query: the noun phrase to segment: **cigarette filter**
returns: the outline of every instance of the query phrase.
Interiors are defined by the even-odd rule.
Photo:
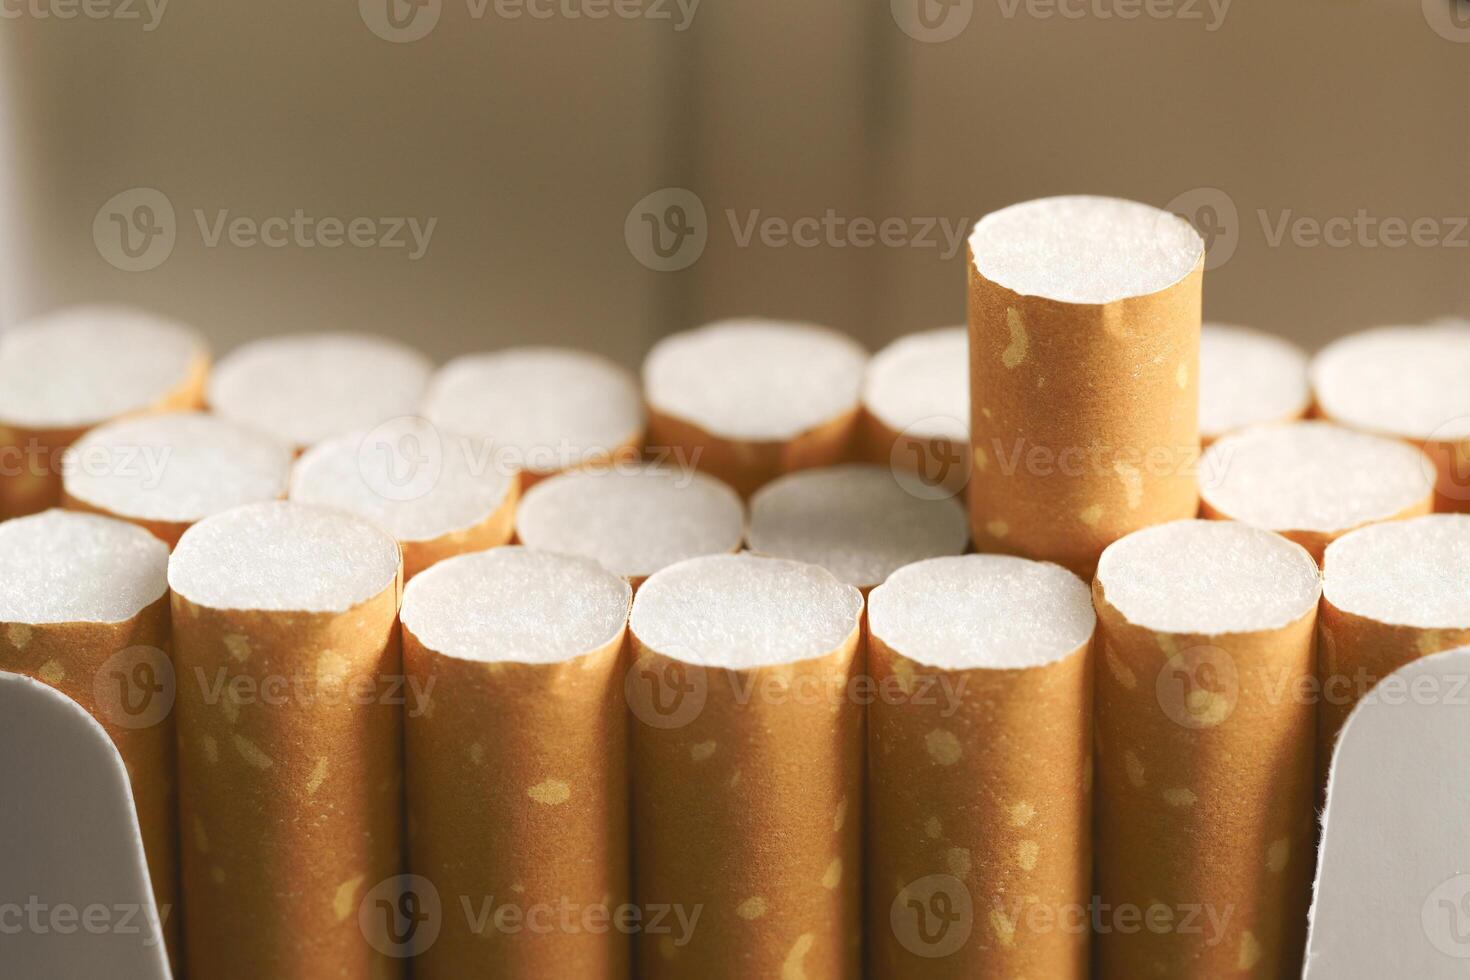
[[[440,431],[423,418],[403,417],[368,432],[355,432],[322,441],[302,455],[292,472],[290,494],[291,500],[342,510],[377,524],[397,539],[404,553],[405,578],[410,578],[443,558],[505,544],[511,539],[519,487],[518,472],[497,467],[492,460],[475,458],[466,440]]]
[[[515,516],[518,541],[531,548],[592,558],[636,587],[657,570],[688,558],[738,551],[745,532],[745,505],[728,485],[706,474],[672,467],[626,464],[611,468],[591,468],[560,474],[540,483],[527,492]]]
[[[1098,976],[1105,978],[1176,977],[1286,977],[1300,974],[1314,846],[1313,735],[1316,702],[1306,694],[1314,674],[1314,628],[1321,585],[1315,564],[1302,547],[1264,530],[1232,522],[1178,521],[1136,532],[1110,546],[1102,555],[1093,587],[1101,643],[1096,695]]]
[[[504,547],[448,559],[408,585],[402,610],[406,672],[419,690],[430,692],[432,710],[407,714],[406,731],[411,869],[435,887],[447,913],[437,940],[415,959],[414,976],[425,979],[627,978],[631,964],[630,934],[616,919],[630,900],[624,637],[632,591],[626,582],[589,559]]]
[[[968,344],[967,327],[959,326],[920,331],[896,340],[873,356],[865,372],[862,388],[861,439],[864,459],[872,463],[915,473],[927,488],[959,494],[970,477]]]
[[[384,337],[350,333],[311,333],[271,337],[244,344],[219,361],[206,390],[209,406],[219,416],[274,436],[299,451],[330,437],[374,426],[416,412],[433,367],[427,358],[413,349]]]
[[[863,706],[850,690],[862,669],[860,646],[861,594],[816,566],[743,554],[694,558],[658,571],[638,590],[631,616],[634,662],[626,686],[635,718],[632,735],[635,891],[641,908],[674,910],[662,928],[639,932],[636,972],[646,978],[804,977],[808,980],[857,977],[861,966],[861,866]],[[691,928],[667,925],[692,920]]]
[[[554,472],[635,454],[642,443],[644,421],[636,380],[627,370],[602,357],[575,350],[546,347],[529,347],[463,356],[447,363],[434,375],[424,402],[424,415],[441,429],[477,440],[477,449],[504,468],[523,470],[526,485]]]
[[[1430,325],[1382,327],[1353,334],[1324,347],[1311,362],[1311,381],[1321,415],[1344,425],[1407,439],[1419,445],[1435,462],[1438,472],[1436,511],[1470,512],[1470,384],[1470,325],[1462,321],[1445,321]]]
[[[1107,198],[1062,196],[1016,205],[982,218],[970,238],[969,303],[973,470],[968,493],[975,548],[1055,561],[1089,576],[1103,547],[1131,531],[1168,520],[1194,516],[1199,503],[1194,471],[1198,453],[1198,355],[1204,252],[1200,237],[1184,220],[1141,204]]]
[[[1298,420],[1306,415],[1312,401],[1307,375],[1308,356],[1301,348],[1277,336],[1253,328],[1204,323],[1200,343],[1200,399],[1199,422],[1201,438],[1206,446],[1222,436],[1253,425]]]
[[[869,596],[870,662],[875,694],[869,710],[868,933],[874,978],[1083,977],[1088,975],[1088,913],[1091,885],[1092,672],[1088,653],[1096,621],[1086,583],[1059,566],[995,554],[933,558],[900,568]]]
[[[205,517],[242,504],[284,497],[292,460],[291,448],[262,433],[201,412],[182,412],[120,420],[97,427],[74,443],[73,463],[63,478],[64,501],[67,507],[99,513],[138,524],[172,547],[190,525]]]
[[[179,675],[178,718],[182,873],[188,969],[191,980],[270,977],[285,980],[401,977],[401,961],[392,958],[364,923],[375,913],[365,900],[373,889],[402,870],[401,710],[404,699],[395,617],[402,579],[398,546],[385,532],[348,515],[297,503],[271,502],[242,506],[204,519],[184,532],[169,562],[169,579]]]
[[[843,461],[849,452],[859,410],[859,395],[868,354],[856,343],[835,331],[807,324],[761,320],[727,320],[666,337],[653,347],[643,365],[643,381],[649,413],[649,446],[673,451],[679,465],[699,467],[723,479],[745,497],[781,473]]]
[[[1427,514],[1432,509],[1435,478],[1434,464],[1424,453],[1402,440],[1370,434],[1322,422],[1300,422],[1255,427],[1221,438],[1205,452],[1201,464],[1202,517],[1239,521],[1274,531],[1304,546],[1320,565],[1325,547],[1344,533],[1367,524]]]
[[[112,306],[77,306],[56,311],[9,330],[0,341],[0,518],[37,512],[60,504],[67,448],[93,426],[128,415],[198,408],[209,363],[208,348],[194,330],[142,311]]]
[[[170,713],[174,674],[169,656],[169,617],[166,575],[168,548],[140,529],[105,517],[52,510],[0,524],[0,669],[31,676],[62,692],[95,716],[112,739],[127,769],[153,889],[165,926],[164,936],[172,956],[179,951],[174,726]]]
[[[952,499],[914,496],[886,466],[850,464],[790,473],[766,485],[752,497],[748,545],[755,553],[821,565],[842,581],[866,590],[884,581],[896,569],[917,560],[964,553],[969,538],[964,509]]]
[[[1431,654],[1470,643],[1470,515],[1443,514],[1368,526],[1344,536],[1327,547],[1323,563],[1323,598],[1320,627],[1320,670],[1322,705],[1319,714],[1319,775],[1324,781],[1336,737],[1356,703],[1380,680],[1405,664]]]

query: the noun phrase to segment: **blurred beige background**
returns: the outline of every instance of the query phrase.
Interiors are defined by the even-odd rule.
[[[1090,191],[1174,206],[1217,232],[1205,299],[1208,318],[1260,325],[1314,346],[1357,327],[1470,312],[1470,9],[1454,0],[880,0],[616,0],[365,0],[327,4],[258,0],[248,4],[97,0],[91,17],[64,0],[26,0],[4,24],[1,320],[7,323],[65,302],[121,298],[199,323],[223,349],[249,337],[299,328],[364,328],[408,338],[436,356],[526,342],[585,345],[634,365],[656,336],[715,317],[752,313],[813,319],[842,327],[873,347],[911,329],[963,320],[964,254],[950,244],[979,215],[1021,198]],[[248,237],[300,209],[304,218],[362,219],[360,243],[329,248],[327,228],[272,248]],[[419,257],[406,226],[395,235],[404,247],[375,244],[402,218],[436,222]],[[239,235],[210,238],[220,223],[244,218]]]

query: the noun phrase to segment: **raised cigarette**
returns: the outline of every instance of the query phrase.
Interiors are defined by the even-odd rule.
[[[863,379],[861,433],[862,455],[868,462],[914,473],[930,489],[959,493],[970,477],[969,415],[970,407],[967,328],[962,326],[921,331],[898,339],[872,356]]]
[[[516,470],[498,467],[493,459],[477,458],[466,440],[443,433],[425,419],[404,416],[369,432],[355,432],[325,440],[301,455],[291,475],[290,498],[294,501],[339,509],[369,520],[393,534],[403,549],[406,580],[443,558],[506,544],[511,538],[520,482]]]
[[[868,932],[874,977],[1087,977],[1091,883],[1092,671],[1089,649],[1096,621],[1087,585],[1060,566],[996,554],[927,559],[898,570],[869,596],[870,666],[876,695],[869,709]]]
[[[142,529],[106,517],[54,510],[0,523],[0,665],[0,669],[29,675],[61,691],[96,717],[116,745],[128,772],[155,896],[165,925],[164,935],[172,956],[178,956],[179,935],[174,724],[171,712],[175,676],[169,656],[168,548]]]
[[[266,977],[307,980],[328,976],[361,980],[401,976],[401,965],[367,925],[376,913],[364,900],[369,891],[401,871],[402,789],[401,711],[404,700],[396,618],[401,579],[399,547],[385,532],[349,515],[292,502],[250,504],[206,518],[185,531],[168,564],[179,678],[178,715],[181,848],[188,973],[195,980]]]
[[[1321,585],[1316,565],[1302,547],[1268,531],[1232,522],[1190,520],[1159,525],[1123,538],[1103,552],[1093,586],[1102,655],[1096,682],[1097,797],[1096,850],[1099,914],[1104,924],[1096,938],[1098,976],[1105,978],[1174,977],[1286,977],[1300,974],[1314,842],[1313,777],[1315,699],[1308,694],[1314,671],[1314,631]]]
[[[969,303],[973,468],[968,494],[975,548],[1056,562],[1089,576],[1103,548],[1129,532],[1165,521],[1195,516],[1199,502],[1193,469],[1198,455],[1198,355],[1204,250],[1199,234],[1184,220],[1142,204],[1101,197],[1057,197],[1019,204],[982,218],[970,237]]]
[[[664,338],[652,348],[642,368],[649,413],[648,446],[675,451],[679,465],[702,468],[727,482],[745,497],[784,472],[841,462],[849,453],[859,411],[860,388],[868,354],[852,340],[827,328],[797,323],[752,319],[721,321]]]
[[[1324,422],[1299,422],[1250,428],[1221,438],[1206,451],[1199,466],[1203,517],[1237,521],[1272,530],[1304,546],[1320,565],[1327,544],[1349,531],[1367,524],[1427,514],[1432,509],[1435,478],[1434,464],[1424,453],[1402,440],[1365,433]]]
[[[630,907],[624,638],[631,597],[629,584],[589,559],[504,547],[448,559],[412,581],[405,590],[402,611],[405,671],[419,689],[431,692],[431,710],[406,715],[410,869],[435,887],[446,912],[437,940],[415,958],[414,975],[420,978],[623,978],[632,966],[629,930],[619,919]]]
[[[210,408],[221,417],[275,436],[299,451],[325,439],[351,431],[369,429],[381,423],[416,413],[433,367],[426,357],[409,347],[381,336],[347,333],[310,333],[271,337],[245,344],[221,359],[211,377],[206,394]]]
[[[1327,547],[1323,563],[1323,600],[1319,627],[1321,697],[1318,760],[1323,781],[1337,735],[1355,704],[1368,694],[1374,684],[1400,667],[1419,658],[1470,643],[1470,515],[1442,514],[1367,526],[1342,537]]]
[[[897,569],[917,560],[964,553],[969,538],[964,509],[952,499],[915,496],[888,467],[865,464],[846,464],[788,474],[766,485],[752,497],[748,545],[756,553],[820,565],[844,582],[866,590],[883,582]]]
[[[861,594],[816,566],[743,554],[695,558],[658,571],[639,589],[631,613],[634,662],[627,685],[633,721],[634,878],[640,907],[674,909],[673,920],[693,923],[687,928],[644,929],[637,940],[637,973],[643,978],[857,977],[861,964],[861,852],[864,708],[850,689],[860,671]]]
[[[650,575],[664,567],[689,558],[737,551],[745,534],[745,505],[729,486],[707,474],[663,466],[626,464],[611,468],[592,468],[564,473],[537,484],[527,492],[516,513],[517,540],[530,548],[588,557],[637,587]]]
[[[205,413],[181,412],[127,419],[99,426],[74,443],[72,461],[63,478],[64,503],[67,507],[95,512],[138,524],[172,547],[189,526],[207,516],[247,503],[284,497],[293,456],[289,447],[264,434]]]
[[[65,450],[90,428],[114,419],[149,412],[198,408],[209,363],[208,349],[200,336],[190,328],[142,311],[113,306],[82,306],[62,309],[17,326],[0,337],[0,518],[34,513],[61,503]]]
[[[1200,436],[1206,446],[1222,436],[1253,425],[1297,420],[1305,416],[1312,401],[1307,375],[1308,356],[1301,348],[1284,339],[1253,328],[1205,322],[1202,328],[1200,345],[1199,416]]]
[[[1437,466],[1436,511],[1470,512],[1470,384],[1470,323],[1446,321],[1431,325],[1381,327],[1347,336],[1323,348],[1311,362],[1311,380],[1320,414],[1343,425],[1407,439],[1423,448]]]
[[[441,429],[480,441],[476,448],[503,468],[522,470],[526,485],[555,472],[635,454],[641,444],[645,421],[634,375],[607,359],[586,352],[550,347],[526,347],[464,356],[447,363],[434,375],[424,401],[423,414]]]

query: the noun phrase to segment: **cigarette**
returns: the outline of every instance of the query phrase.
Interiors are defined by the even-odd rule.
[[[1314,845],[1313,776],[1315,700],[1302,695],[1314,678],[1314,632],[1320,588],[1317,566],[1302,547],[1268,531],[1232,522],[1190,520],[1169,523],[1134,533],[1109,547],[1101,557],[1093,587],[1101,658],[1096,685],[1097,797],[1096,846],[1099,913],[1108,917],[1096,940],[1098,975],[1106,977],[1282,977],[1300,974]],[[1155,925],[1128,929],[1126,914]]]
[[[1400,667],[1422,657],[1470,643],[1470,515],[1440,514],[1365,527],[1344,536],[1327,547],[1323,563],[1323,600],[1319,630],[1322,703],[1319,715],[1319,776],[1324,783],[1336,737],[1354,707],[1377,682]]]
[[[722,321],[666,337],[651,349],[642,370],[649,415],[649,446],[674,451],[678,465],[703,469],[722,479],[746,497],[777,476],[800,469],[833,464],[847,459],[856,428],[867,351],[847,337],[827,328],[798,323],[752,319]]]
[[[576,350],[546,347],[529,347],[463,356],[447,363],[435,374],[425,397],[423,415],[443,430],[479,441],[476,448],[502,468],[523,470],[525,486],[559,471],[636,455],[642,442],[644,419],[636,381],[630,372],[605,358]]]
[[[144,413],[198,408],[209,363],[208,347],[193,329],[142,311],[112,306],[67,307],[7,330],[0,342],[0,456],[5,461],[0,477],[0,519],[39,512],[61,503],[65,450],[88,430],[107,421]]]
[[[631,596],[629,584],[589,559],[505,547],[448,559],[408,584],[402,610],[405,670],[418,689],[431,692],[432,710],[406,712],[410,869],[434,885],[447,912],[437,940],[414,959],[416,978],[623,978],[632,964],[629,933],[612,925],[630,900],[624,641]],[[474,914],[461,914],[458,896],[468,896]]]
[[[277,499],[285,495],[292,459],[290,448],[268,436],[208,414],[185,411],[121,420],[96,427],[74,443],[73,464],[63,476],[63,501],[66,507],[114,517],[141,526],[172,548],[187,528],[204,517],[247,503]]]
[[[968,525],[963,507],[948,497],[932,498],[914,495],[887,467],[867,464],[846,464],[788,474],[766,485],[752,496],[748,545],[755,553],[823,566],[841,581],[866,591],[879,584],[900,567],[924,559],[964,553],[968,542]]]
[[[297,462],[290,480],[290,500],[341,510],[377,524],[396,538],[403,551],[405,580],[447,557],[503,545],[511,539],[519,487],[518,473],[476,459],[461,440],[442,432],[422,418],[404,417],[368,432],[355,432],[325,440],[305,452]]]
[[[1424,453],[1402,440],[1351,430],[1327,422],[1299,422],[1250,428],[1219,439],[1203,455],[1200,470],[1202,517],[1239,521],[1276,532],[1302,545],[1320,565],[1326,545],[1349,531],[1367,524],[1428,514],[1432,509],[1435,478],[1434,464]]]
[[[1280,337],[1248,327],[1206,323],[1202,327],[1200,347],[1200,395],[1199,426],[1202,441],[1206,447],[1218,438],[1253,425],[1297,420],[1306,416],[1311,404],[1307,355],[1300,347]]]
[[[221,417],[271,435],[291,445],[298,452],[328,438],[348,432],[365,429],[416,412],[433,367],[427,358],[413,349],[383,337],[349,333],[310,333],[271,337],[245,344],[221,359],[208,382],[207,399],[210,408]]]
[[[1464,381],[1470,374],[1470,323],[1446,321],[1431,325],[1381,327],[1350,335],[1324,347],[1311,362],[1311,381],[1321,415],[1343,425],[1406,439],[1421,447],[1434,460],[1438,470],[1435,509],[1439,511],[1470,512],[1470,388]]]
[[[975,549],[1057,562],[1087,577],[1105,546],[1136,529],[1197,514],[1198,498],[1194,469],[1198,454],[1198,355],[1204,250],[1199,234],[1184,220],[1142,204],[1099,197],[1065,197],[1026,202],[989,215],[978,222],[970,238],[969,303],[973,470],[968,493]]]
[[[669,909],[687,925],[643,930],[637,940],[637,973],[644,978],[856,977],[861,967],[861,851],[864,708],[848,689],[862,670],[860,647],[861,594],[816,566],[743,554],[694,558],[654,573],[637,593],[630,618],[634,662],[626,685],[632,711],[634,875],[640,907]]]
[[[738,551],[745,534],[745,505],[728,485],[706,474],[656,465],[626,466],[565,472],[537,484],[527,492],[516,513],[516,536],[526,547],[590,558],[628,581],[636,589],[650,575],[667,566],[689,558]]]
[[[913,472],[929,487],[959,494],[970,477],[968,344],[967,327],[961,326],[921,331],[901,338],[873,355],[863,378],[861,432],[862,455],[868,462]]]
[[[871,593],[868,616],[874,696],[869,709],[868,931],[873,977],[1010,977],[1085,978],[1088,974],[1088,910],[1091,887],[1092,670],[1089,652],[1095,621],[1088,585],[1060,566],[1000,555],[969,555],[925,560],[899,569]]]
[[[366,896],[401,870],[402,786],[400,650],[395,625],[402,573],[398,546],[386,533],[361,520],[322,508],[280,501],[247,505],[205,518],[183,534],[169,562],[175,649],[179,673],[177,718],[182,872],[188,974],[195,980],[267,977],[306,980],[327,976],[358,979],[401,976],[401,965],[366,924],[375,920]]]
[[[179,952],[178,903],[174,722],[170,712],[174,673],[169,656],[168,549],[140,528],[108,518],[53,509],[0,524],[0,649],[0,669],[31,676],[64,693],[94,716],[114,742],[128,772],[155,898],[165,917],[165,940],[172,956]]]

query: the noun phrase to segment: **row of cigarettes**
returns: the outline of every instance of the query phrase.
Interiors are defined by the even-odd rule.
[[[1371,682],[1409,659],[1470,642],[1470,517],[1429,511],[1465,509],[1460,470],[1470,429],[1470,327],[1454,324],[1369,330],[1307,360],[1284,342],[1232,327],[1200,330],[1203,245],[1183,221],[1130,202],[1071,197],[1021,205],[982,220],[970,245],[970,326],[907,337],[874,358],[830,330],[761,321],[717,324],[667,338],[648,356],[640,387],[618,367],[580,353],[538,348],[462,358],[438,370],[402,346],[345,334],[285,338],[244,346],[214,368],[193,332],[134,312],[89,308],[55,314],[0,338],[1,505],[1,666],[54,685],[99,716],[127,763],[174,960],[193,977],[395,977],[407,955],[417,976],[723,976],[1212,976],[1284,976],[1300,966],[1315,847],[1312,818],[1336,731]],[[641,928],[509,928],[493,912],[505,908],[639,909]],[[97,684],[123,661],[174,678],[166,699]],[[1124,928],[1102,910],[1171,920],[1175,928]],[[652,909],[682,912],[687,930],[651,928]],[[1213,909],[1214,930],[1178,925]]]

